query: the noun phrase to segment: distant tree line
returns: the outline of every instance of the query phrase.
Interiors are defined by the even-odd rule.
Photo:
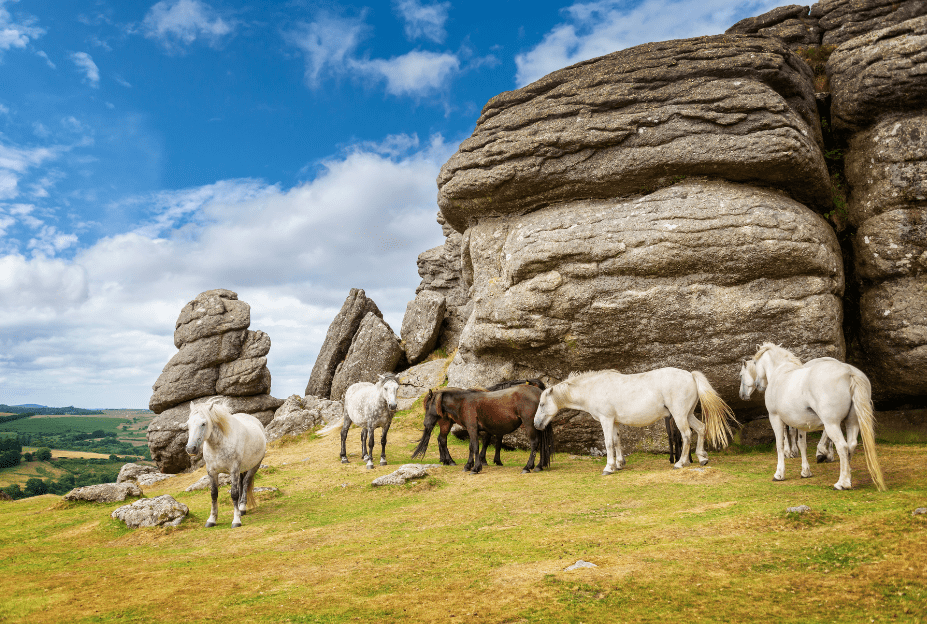
[[[105,432],[98,430],[90,433],[80,432],[72,433],[50,434],[18,433],[18,439],[22,446],[48,447],[57,449],[121,455],[138,455],[150,460],[150,452],[147,446],[135,447],[131,443],[119,441],[115,432]]]
[[[4,437],[0,439],[0,468],[5,468],[20,465],[22,446],[17,437]]]
[[[13,500],[45,494],[53,494],[62,495],[74,488],[103,483],[111,483],[115,482],[122,465],[128,461],[134,460],[134,457],[120,457],[113,454],[107,459],[58,458],[54,463],[55,468],[62,469],[68,472],[55,479],[44,479],[37,477],[28,478],[24,486],[14,484],[0,489]]]
[[[0,404],[0,412],[12,414],[13,416],[0,417],[0,423],[6,422],[20,418],[41,414],[42,415],[103,415],[105,412],[98,410],[90,410],[79,408],[73,406],[63,407],[33,407],[13,406]]]

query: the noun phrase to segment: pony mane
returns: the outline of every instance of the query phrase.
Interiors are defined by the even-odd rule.
[[[788,361],[800,367],[803,365],[802,361],[796,356],[788,350],[778,345],[768,342],[761,344],[759,349],[753,357],[754,362],[758,361],[764,353],[771,351],[783,357]]]
[[[230,426],[229,418],[231,417],[232,413],[227,401],[222,398],[213,398],[199,405],[204,413],[207,420],[223,434],[227,434]]]
[[[378,379],[375,385],[382,387],[386,382],[391,380],[396,382],[397,384],[401,385],[400,378],[394,373],[391,372],[387,373],[380,374]]]

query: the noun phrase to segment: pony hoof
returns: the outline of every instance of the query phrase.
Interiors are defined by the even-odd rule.
[[[700,466],[704,466],[708,464],[709,462],[709,460],[708,459],[704,459],[699,461]]]
[[[820,455],[816,455],[816,462],[820,464],[820,463],[824,463],[829,461],[828,457],[826,455],[822,455],[818,454]]]
[[[772,479],[773,482],[779,482],[784,481],[784,478],[782,478],[774,476]]]
[[[543,470],[543,468],[541,467],[537,467],[532,471],[535,472],[542,472]]]
[[[527,469],[524,469],[520,472],[523,474],[529,474],[531,471]]]
[[[805,479],[810,478],[814,475],[811,474],[806,474],[808,475],[803,474],[802,473],[801,478]]]
[[[374,467],[373,464],[368,462],[366,465],[366,468],[371,470],[375,468]]]
[[[847,491],[852,489],[852,487],[850,486],[843,486],[839,484],[834,484],[833,489],[840,491]]]
[[[205,527],[208,528],[215,527],[217,523],[213,522],[206,522]]]
[[[607,476],[613,474],[613,471],[605,470],[603,470],[602,475],[603,476]]]
[[[342,457],[341,459],[341,463],[345,464],[349,463],[349,461],[346,457]]]
[[[232,523],[231,527],[234,528],[238,528],[242,526],[240,522],[238,523]]]
[[[239,511],[240,515],[242,516],[246,515],[247,511],[243,509]]]
[[[384,459],[379,462],[380,467],[381,466],[385,466],[388,465],[386,460]]]

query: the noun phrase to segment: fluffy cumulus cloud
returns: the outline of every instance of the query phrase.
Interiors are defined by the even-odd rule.
[[[451,4],[447,2],[428,4],[423,3],[417,0],[396,0],[393,5],[404,23],[406,36],[411,40],[422,38],[428,39],[441,44],[446,37],[445,24]]]
[[[365,22],[363,13],[357,17],[342,17],[322,12],[312,23],[299,23],[294,30],[286,32],[284,36],[288,42],[298,48],[304,55],[306,66],[305,74],[306,82],[311,86],[318,86],[320,79],[330,73],[337,73],[343,70],[346,60],[353,54],[360,43],[369,34],[369,28]]]
[[[14,19],[7,7],[9,0],[0,0],[0,52],[14,48],[25,48],[30,41],[40,37],[45,33],[44,29],[37,27],[35,18],[29,17],[22,17]]]
[[[210,45],[217,45],[221,39],[233,31],[233,22],[220,16],[213,8],[199,0],[162,0],[150,8],[142,23],[142,30],[146,37],[156,40],[168,49],[176,50],[201,38],[206,40]]]
[[[351,63],[357,70],[378,79],[385,80],[387,92],[396,96],[422,94],[438,90],[446,86],[449,79],[460,70],[460,62],[456,56],[448,53],[435,53],[427,51],[412,51],[404,55],[389,59],[362,60]]]
[[[363,288],[378,303],[395,332],[420,280],[416,266],[417,254],[443,241],[435,216],[435,176],[454,148],[437,136],[422,145],[415,136],[390,136],[380,144],[364,144],[324,163],[323,170],[313,181],[288,189],[254,180],[229,180],[202,187],[131,199],[129,203],[146,205],[152,218],[76,252],[70,261],[39,253],[30,259],[17,254],[0,255],[0,345],[0,387],[17,388],[18,396],[0,397],[0,402],[57,401],[97,407],[144,406],[150,395],[150,387],[175,350],[171,335],[181,306],[205,289],[230,288],[251,305],[251,328],[266,331],[274,342],[269,357],[275,397],[302,392],[326,331],[351,287]],[[54,232],[48,232],[50,251],[54,251]],[[104,406],[97,397],[109,397]]]
[[[75,52],[70,55],[72,61],[83,74],[87,83],[94,87],[99,87],[100,76],[98,68],[90,55],[85,52]]]
[[[724,0],[706,0],[696,5],[684,0],[647,0],[637,3],[629,3],[623,0],[602,0],[576,3],[560,11],[565,19],[545,35],[540,43],[529,51],[516,56],[516,84],[523,86],[538,79],[551,72],[578,62],[648,42],[723,33],[729,27],[741,18],[765,12],[782,4],[777,0],[755,0],[750,2],[734,3]]]

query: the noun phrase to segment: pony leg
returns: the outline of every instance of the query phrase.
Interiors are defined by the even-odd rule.
[[[367,427],[363,431],[362,445],[365,445],[365,454],[364,458],[367,460],[366,469],[374,469],[373,460],[373,450],[375,443],[375,428],[371,427]]]
[[[384,425],[382,429],[381,442],[381,454],[380,465],[383,466],[387,465],[386,455],[385,451],[387,440],[387,434],[389,429],[391,425],[391,420]]]
[[[361,458],[363,462],[369,459],[367,451],[367,444],[368,430],[366,426],[361,426]]]
[[[816,458],[817,463],[832,462],[834,461],[834,450],[832,442],[828,436],[826,431],[823,431],[817,447]]]
[[[705,442],[706,426],[700,420],[695,417],[694,410],[688,414],[687,422],[691,428],[695,430],[697,436],[696,447],[696,456],[699,460],[699,464],[703,466],[707,464],[709,460],[705,447]],[[691,429],[688,434],[691,448]],[[688,462],[691,463],[691,456],[690,453],[687,457]]]
[[[785,457],[790,458],[795,458],[799,454],[798,441],[798,437],[800,434],[796,428],[790,426],[786,428],[786,434],[784,437],[784,449]]]
[[[531,446],[531,450],[528,462],[521,472],[524,473],[528,473],[535,469],[535,457],[538,449],[540,437],[538,431],[532,427],[529,431],[529,438]],[[540,471],[542,467],[538,466],[536,470]]]
[[[833,487],[838,490],[847,490],[852,489],[851,478],[851,470],[849,458],[849,450],[840,427],[839,423],[825,423],[825,430],[835,446],[840,462],[840,477]]]
[[[349,463],[346,451],[346,439],[352,422],[349,417],[345,414],[341,432],[341,453],[340,457],[342,463]]]
[[[615,458],[616,464],[619,470],[624,468],[626,464],[626,460],[621,442],[620,431],[619,425],[616,422],[613,428],[613,445],[615,449],[616,459]]]
[[[784,425],[778,415],[770,413],[768,417],[776,439],[777,461],[777,468],[772,481],[783,481],[785,472],[784,451]]]
[[[801,457],[802,463],[801,478],[809,478],[813,476],[811,472],[809,463],[807,457],[807,432],[795,430],[797,431],[796,439],[796,444]]]
[[[445,465],[456,465],[456,463],[451,456],[447,444],[447,438],[453,423],[448,420],[441,422],[439,435],[438,437],[440,462]]]
[[[607,463],[601,475],[609,475],[618,470],[615,460],[614,441],[614,435],[615,421],[610,417],[605,417],[600,419],[603,430],[606,448],[607,458]]]
[[[470,460],[464,470],[470,470],[473,474],[477,474],[481,471],[483,466],[480,455],[480,440],[478,428],[476,420],[476,413],[466,419],[468,423],[467,427],[469,436],[469,440]]]
[[[485,432],[485,440],[481,439],[478,439],[478,446],[480,449],[480,460],[483,465],[488,465],[486,457],[486,453],[490,444],[491,438],[490,432]]]
[[[498,435],[495,440],[495,447],[494,464],[498,466],[503,466],[501,459],[502,436]]]
[[[207,528],[216,526],[218,515],[218,473],[209,470],[208,473],[210,480],[211,502],[212,501],[211,513],[205,525]]]
[[[242,482],[243,492],[240,496],[239,501],[239,508],[241,515],[246,515],[248,505],[252,505],[252,510],[255,504],[253,493],[255,475],[258,470],[263,459],[254,467],[242,475]]]
[[[231,479],[231,496],[233,503],[233,515],[232,528],[236,528],[241,526],[241,512],[239,508],[239,499],[243,498],[244,494],[244,490],[242,486],[242,475],[237,464],[232,466],[230,475]]]
[[[854,406],[850,411],[850,412],[845,422],[846,424],[846,439],[848,446],[848,455],[851,460],[857,447],[860,428],[859,422]]]

